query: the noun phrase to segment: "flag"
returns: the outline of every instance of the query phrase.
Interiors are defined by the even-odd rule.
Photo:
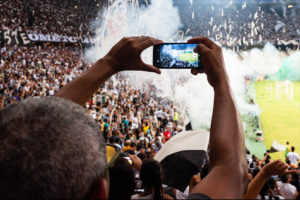
[[[285,151],[286,150],[286,146],[282,144],[277,143],[277,142],[278,141],[274,140],[270,149],[266,151],[269,153],[272,153],[281,151]]]
[[[162,168],[164,176],[163,183],[171,187],[178,189],[183,192],[189,184],[190,180],[192,176],[200,172],[201,172],[202,166],[207,158],[206,158],[209,139],[209,132],[204,130],[200,131],[184,131],[179,133],[170,139],[158,152],[154,158],[156,160],[161,163]]]
[[[285,24],[283,22],[279,21],[277,21],[277,24],[275,26],[275,31],[278,32],[281,28],[285,26]]]

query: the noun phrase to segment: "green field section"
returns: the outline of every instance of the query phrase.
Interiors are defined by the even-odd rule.
[[[192,52],[190,53],[183,53],[179,55],[179,60],[183,61],[192,62],[198,62],[198,54]]]
[[[270,82],[265,81],[261,82],[256,82],[254,83],[256,94],[256,100],[261,110],[260,119],[261,128],[262,128],[264,136],[264,141],[268,150],[270,148],[274,140],[281,144],[286,144],[286,141],[289,141],[291,146],[295,146],[297,154],[300,154],[300,82],[293,82],[293,100],[289,99],[291,95],[286,95],[287,87],[282,84],[277,89],[276,93],[276,82]],[[272,159],[281,159],[285,161],[284,152],[271,153]],[[290,86],[289,90],[290,92],[291,88]]]

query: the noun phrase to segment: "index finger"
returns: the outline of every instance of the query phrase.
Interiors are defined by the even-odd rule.
[[[291,174],[300,173],[300,171],[298,170],[288,170],[283,173],[285,174]]]
[[[207,37],[195,37],[193,38],[188,40],[188,43],[201,43],[205,45],[209,48],[213,48],[213,47],[217,46],[214,42]]]
[[[150,37],[144,37],[143,40],[141,40],[138,42],[137,49],[141,52],[147,48],[154,45],[162,44],[163,42],[164,41],[160,40]]]

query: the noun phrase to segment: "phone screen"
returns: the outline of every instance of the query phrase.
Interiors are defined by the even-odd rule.
[[[195,47],[199,44],[176,43],[166,43],[159,45],[155,45],[153,49],[153,65],[159,68],[170,69],[180,69],[203,68],[202,65],[201,58],[200,54],[196,53],[193,51]]]

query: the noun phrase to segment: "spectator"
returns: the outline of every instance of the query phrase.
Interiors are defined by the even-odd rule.
[[[167,127],[164,133],[164,135],[166,142],[170,139],[172,134],[171,135],[170,129],[171,128]]]
[[[97,126],[83,108],[73,102],[56,97],[45,97],[40,99],[29,99],[9,106],[0,111],[1,142],[0,171],[0,182],[2,186],[0,192],[1,198],[10,199],[30,198],[47,199],[76,199],[87,198],[91,195],[101,198],[107,198],[106,192],[107,188],[105,183],[107,178],[105,175],[106,162],[105,149],[103,138],[99,136]],[[93,185],[98,185],[99,187],[92,188]]]
[[[297,164],[299,160],[299,156],[298,154],[293,151],[295,151],[295,147],[293,145],[291,148],[291,153],[290,151],[287,155],[287,160],[290,161],[292,167],[297,168]]]
[[[123,149],[124,152],[130,149],[131,140],[130,142],[130,140],[126,140],[125,145]]]
[[[292,174],[288,174],[280,176],[281,181],[278,181],[278,187],[279,189],[282,193],[284,197],[284,198],[289,199],[296,199],[297,195],[297,192],[296,187],[291,184],[290,184],[292,176],[290,175]]]
[[[288,141],[286,143],[285,158],[287,159],[287,155],[290,151],[291,153],[291,147]]]
[[[132,195],[134,194],[135,185],[135,181],[134,174],[130,165],[126,159],[125,161],[125,159],[121,157],[116,160],[114,165],[113,167],[109,169],[109,185],[110,183],[109,189],[110,187],[109,194],[109,200],[118,200],[122,199],[127,200],[125,199],[130,200]]]
[[[285,175],[296,171],[289,171],[288,169],[288,165],[279,160],[268,163],[264,166],[249,184],[248,187],[247,193],[244,195],[244,199],[255,199],[258,197],[259,193],[260,195],[259,199],[271,199],[275,196],[274,192],[270,193],[274,188],[270,187],[272,182],[275,184],[274,179],[270,177],[276,175]],[[283,193],[281,189],[276,185],[277,192],[283,197]],[[278,185],[280,185],[279,182]]]
[[[147,159],[143,161],[141,168],[140,177],[141,177],[142,185],[144,192],[140,194],[133,195],[130,199],[153,199],[157,200],[168,199],[173,199],[168,195],[163,193],[161,178],[162,177],[160,165],[158,162],[152,159]]]
[[[120,136],[119,138],[118,136],[114,138],[114,144],[118,149],[122,149],[121,145],[119,144],[121,143]]]

